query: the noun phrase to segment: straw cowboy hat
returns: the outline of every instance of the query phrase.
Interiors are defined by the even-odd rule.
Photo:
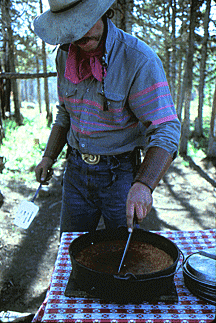
[[[56,45],[60,44],[71,43],[83,37],[95,24],[112,5],[115,0],[49,0],[50,9],[34,19],[34,30],[37,35],[43,40],[48,43],[52,45]]]

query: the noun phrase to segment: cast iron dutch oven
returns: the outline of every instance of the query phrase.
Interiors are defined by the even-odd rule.
[[[147,274],[135,275],[131,273],[128,273],[124,275],[103,273],[89,268],[76,261],[76,255],[85,248],[93,244],[104,241],[113,241],[122,240],[126,242],[128,235],[127,228],[123,227],[111,231],[106,229],[95,231],[93,234],[89,233],[84,234],[73,240],[70,245],[69,250],[72,266],[72,277],[78,284],[81,290],[85,291],[91,295],[108,300],[122,302],[139,302],[143,300],[151,300],[156,298],[161,295],[166,294],[174,283],[174,276],[177,270],[177,266],[180,256],[180,251],[176,245],[173,242],[166,238],[157,234],[140,229],[134,229],[131,241],[141,241],[152,245],[164,251],[172,257],[173,261],[172,265],[163,270]]]

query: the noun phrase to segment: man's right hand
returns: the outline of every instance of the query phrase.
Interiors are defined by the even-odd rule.
[[[54,162],[50,157],[43,157],[40,163],[36,166],[35,170],[36,178],[37,181],[44,184],[45,183],[51,179],[53,172],[52,168],[51,168]]]

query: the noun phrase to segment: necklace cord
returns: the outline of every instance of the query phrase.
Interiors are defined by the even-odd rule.
[[[105,71],[108,65],[107,64],[105,58],[105,56],[103,56],[102,59],[102,94],[104,98],[103,111],[108,111],[108,104],[107,99],[105,95]]]

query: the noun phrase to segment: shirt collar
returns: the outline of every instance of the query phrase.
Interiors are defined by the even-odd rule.
[[[111,54],[111,52],[115,42],[117,34],[117,28],[109,18],[107,18],[107,34],[105,46],[105,61],[107,64],[108,66],[108,61]]]

